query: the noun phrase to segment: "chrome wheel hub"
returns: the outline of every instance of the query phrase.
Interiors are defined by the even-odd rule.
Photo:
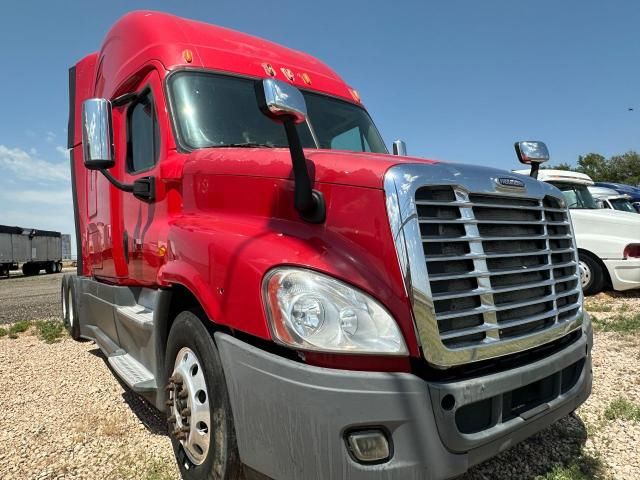
[[[579,260],[579,264],[580,278],[582,288],[584,288],[591,282],[592,274],[589,268],[585,262]]]
[[[171,433],[181,444],[189,460],[196,465],[202,464],[207,456],[210,443],[210,432],[211,424],[209,399],[203,370],[199,361],[195,354],[190,348],[184,347],[178,353],[175,361],[173,373],[167,386],[169,397],[167,404],[169,415],[168,421]]]

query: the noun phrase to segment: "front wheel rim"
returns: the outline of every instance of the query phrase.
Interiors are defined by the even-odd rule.
[[[168,406],[169,406],[172,434],[180,443],[188,459],[195,465],[201,465],[207,457],[210,444],[211,417],[210,412],[209,396],[202,366],[194,352],[187,347],[183,347],[178,353],[174,365],[174,369],[168,385],[169,395]]]
[[[587,287],[591,282],[592,278],[592,273],[586,262],[580,260],[579,265],[581,285],[583,289]]]

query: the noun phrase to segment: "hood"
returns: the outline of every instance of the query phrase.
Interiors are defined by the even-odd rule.
[[[601,228],[606,226],[619,225],[627,226],[638,229],[638,233],[640,234],[640,214],[636,213],[609,209],[571,209],[570,214],[574,222],[580,220],[597,222],[597,226]]]
[[[384,175],[388,169],[397,164],[406,163],[438,164],[440,162],[414,157],[402,157],[384,154],[362,153],[332,150],[310,150],[304,150],[312,180],[318,183],[329,183],[382,189]],[[291,159],[288,149],[278,148],[273,149],[259,148],[209,148],[191,152],[184,164],[184,174],[206,173],[210,174],[247,176],[284,179],[293,178]]]

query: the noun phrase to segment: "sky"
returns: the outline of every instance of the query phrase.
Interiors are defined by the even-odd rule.
[[[485,1],[394,1],[326,0],[319,2],[274,0],[270,1],[216,0],[196,1],[26,1],[2,3],[0,42],[0,224],[55,230],[73,234],[74,229],[66,138],[68,111],[68,68],[90,52],[98,50],[106,32],[118,17],[136,8],[164,11],[253,34],[314,55],[329,65],[358,91],[389,147],[397,137],[406,140],[409,155],[511,169],[518,167],[513,148],[514,140],[545,140],[551,153],[551,163],[576,162],[579,156],[593,151],[607,156],[640,149],[640,79],[639,48],[640,2],[629,0],[610,2],[585,0]]]

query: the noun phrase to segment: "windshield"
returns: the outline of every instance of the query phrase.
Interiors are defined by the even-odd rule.
[[[637,213],[636,209],[633,206],[628,200],[623,198],[618,198],[620,199],[609,199],[609,201],[612,205],[614,209],[628,212]]]
[[[284,128],[264,115],[259,109],[255,92],[256,80],[204,72],[179,72],[170,79],[170,93],[179,136],[184,145],[192,149],[212,147],[239,146],[256,147],[284,147],[288,146]],[[386,147],[366,110],[353,104],[327,96],[303,91],[308,113],[308,119],[319,141],[319,148],[346,150],[362,152],[387,153]],[[304,148],[317,148],[307,124],[296,125]]]
[[[581,185],[565,183],[559,183],[553,182],[554,186],[561,190],[565,197],[567,204],[570,209],[598,209],[597,204],[585,185]]]

